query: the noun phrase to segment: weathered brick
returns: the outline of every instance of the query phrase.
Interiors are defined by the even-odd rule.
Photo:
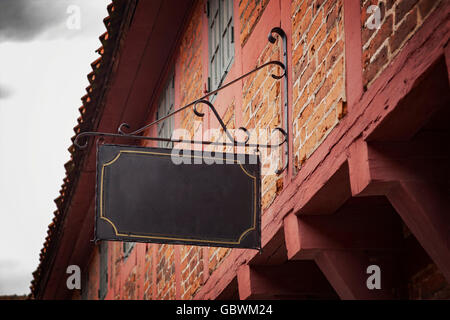
[[[437,6],[443,0],[436,0],[432,1],[428,0],[371,0],[364,2],[364,6],[361,11],[361,22],[363,25],[367,17],[366,8],[370,5],[379,3],[382,10],[382,16],[386,12],[388,17],[383,21],[382,19],[382,25],[380,30],[369,30],[363,26],[362,35],[362,42],[364,47],[362,61],[364,68],[369,67],[364,72],[364,81],[365,85],[369,85],[375,79],[367,79],[366,76],[370,74],[375,77],[380,72],[374,72],[373,68],[367,66],[374,58],[381,46],[383,46],[385,39],[389,42],[387,61],[388,62],[395,58],[399,50],[405,42],[420,25],[424,22],[424,18],[428,16]],[[372,35],[374,36],[369,45],[367,42]]]
[[[324,80],[325,76],[327,69],[326,71],[325,63],[321,63],[323,64],[320,64],[308,87],[309,87],[309,91],[310,93],[314,93],[321,82]]]
[[[387,64],[388,60],[388,56],[387,46],[383,46],[383,47],[378,54],[373,62],[369,63],[364,69],[363,71],[364,79],[364,84],[366,85],[372,80],[373,80],[377,73],[382,70],[385,65]]]
[[[294,67],[294,79],[298,79],[308,66],[307,56],[306,58],[305,55],[303,55],[298,63],[294,64],[293,69]],[[294,95],[296,94],[294,91]]]
[[[313,40],[313,44],[311,46],[312,49],[314,46],[314,53],[316,52],[318,48],[319,48],[326,37],[328,31],[326,29],[326,25],[324,24],[323,23]]]
[[[303,149],[304,147],[305,157],[309,157],[312,153],[317,147],[317,138],[316,131],[314,131],[307,139],[305,143],[302,148]]]
[[[320,121],[326,112],[328,106],[324,104],[326,103],[322,103],[314,110],[310,120],[308,121],[306,129],[306,134],[309,136],[316,129],[317,125]]]
[[[312,10],[308,10],[305,15],[305,16],[300,24],[296,30],[295,28],[295,31],[298,35],[299,38],[304,36],[309,27],[311,23],[312,15]]]
[[[397,24],[404,18],[406,14],[410,12],[413,7],[417,4],[418,0],[402,0],[396,3],[395,12],[395,24]]]
[[[301,38],[304,31],[303,31],[299,29],[298,28],[301,21],[305,18],[305,14],[307,10],[310,6],[308,4],[308,0],[307,1],[303,1],[301,6],[299,7],[297,12],[293,14],[292,25],[293,30],[297,30],[298,29],[298,32],[293,31],[293,47],[296,47],[298,43]],[[294,7],[292,8],[298,8],[296,7],[292,6]]]
[[[363,46],[367,43],[374,33],[376,33],[376,29],[370,29],[366,26],[365,25],[366,21],[364,20],[362,24],[362,28],[361,33],[362,44]]]
[[[308,65],[304,73],[301,75],[299,85],[299,90],[302,91],[306,84],[314,73],[316,69],[316,64],[315,60],[311,60]]]
[[[323,60],[330,50],[333,45],[335,44],[337,37],[337,28],[335,27],[331,29],[327,35],[326,41],[323,44],[320,48],[318,52],[317,58],[319,63],[323,61]]]
[[[435,4],[436,5],[439,1],[433,0],[421,0],[419,4],[420,16],[421,14],[422,19],[426,17],[431,11],[431,10]]]
[[[277,114],[276,116],[272,118],[271,122],[269,123],[268,128],[272,130],[277,127],[280,126],[281,122],[281,118],[280,114]]]
[[[334,86],[333,88],[329,93],[329,94],[326,98],[325,102],[327,105],[331,105],[337,101],[335,100],[337,100],[342,97],[343,91],[343,78],[340,78],[336,83],[335,81]]]
[[[324,82],[320,87],[320,88],[316,94],[315,95],[314,100],[314,104],[317,106],[322,100],[330,91],[333,85],[333,79],[332,81],[331,77],[326,77],[325,81]]]
[[[277,109],[273,108],[268,108],[263,115],[259,124],[259,127],[262,128],[267,128],[271,120],[274,116],[274,111]]]
[[[387,10],[390,10],[396,2],[397,1],[399,0],[387,0],[386,2],[386,6]]]
[[[417,11],[415,8],[405,19],[397,29],[396,31],[390,40],[390,44],[391,52],[395,52],[407,38],[410,33],[414,30],[417,24]]]
[[[303,110],[298,120],[297,119],[297,123],[299,130],[304,125],[311,115],[314,109],[314,105],[313,103],[309,103]]]
[[[339,8],[336,6],[334,6],[331,12],[329,12],[326,16],[326,31],[329,32],[331,28],[333,28],[336,24],[337,20],[340,16],[340,12],[341,8]]]
[[[268,76],[266,72],[259,71],[253,85],[254,86],[256,90],[260,89],[263,84],[263,83],[267,78]]]
[[[266,209],[267,208],[271,205],[274,200],[276,196],[276,192],[277,188],[276,184],[274,184],[265,192],[267,193],[263,194],[261,201],[261,205],[262,209]]]
[[[292,60],[293,65],[297,65],[302,57],[303,55],[303,46],[301,45],[297,47],[295,51],[294,49]]]
[[[294,107],[293,113],[294,119],[295,119],[306,103],[308,101],[309,97],[309,96],[305,94],[301,94],[303,95],[300,95],[299,99],[295,102]]]
[[[326,0],[315,0],[313,5],[313,9],[314,15],[316,15],[318,11],[319,11],[322,6],[325,1],[326,3]]]
[[[269,95],[269,103],[271,103],[275,102],[278,97],[279,99],[280,91],[280,82],[275,82],[275,83],[270,90]]]
[[[306,40],[308,45],[311,45],[313,37],[323,22],[323,15],[322,11],[319,11],[312,24],[307,34]]]
[[[317,131],[318,129],[318,138],[317,136],[318,141],[321,141],[328,131],[337,123],[338,119],[336,113],[336,108],[332,108],[328,115],[326,116],[318,126]]]
[[[341,8],[343,8],[343,5],[342,0],[331,0],[327,1],[323,4],[323,8],[325,16],[329,14],[332,9],[336,7]]]
[[[376,36],[371,40],[369,45],[364,51],[363,57],[364,65],[366,65],[370,63],[370,59],[379,48],[380,48],[384,41],[390,37],[392,33],[393,27],[393,22],[392,15],[389,15],[383,23],[379,31],[378,31]]]
[[[342,56],[344,49],[344,42],[341,40],[339,40],[331,50],[327,58],[326,67],[328,69],[332,68],[337,60]],[[341,69],[340,74],[342,71]]]
[[[276,183],[276,176],[274,175],[265,175],[263,179],[262,178],[262,183],[261,187],[262,193],[265,193],[268,189],[269,191],[269,187]]]

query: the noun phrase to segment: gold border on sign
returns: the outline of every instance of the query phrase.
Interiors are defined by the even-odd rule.
[[[243,172],[248,176],[253,179],[254,193],[253,192],[254,204],[254,208],[253,225],[242,233],[237,241],[215,241],[198,239],[186,238],[178,238],[166,236],[127,234],[120,233],[114,223],[104,215],[103,200],[103,188],[104,172],[104,168],[111,165],[118,160],[123,153],[136,154],[150,154],[164,156],[172,156],[172,154],[164,153],[143,151],[131,150],[120,150],[118,154],[110,161],[102,165],[101,173],[100,188],[100,219],[104,220],[111,224],[115,232],[116,236],[127,237],[132,237],[154,239],[167,240],[184,241],[188,241],[208,243],[230,244],[239,244],[244,236],[249,232],[256,229],[256,219],[257,205],[256,201],[257,197],[257,188],[256,177],[247,172],[244,168],[242,164],[239,160],[233,160],[234,162],[239,164]],[[209,157],[195,156],[195,155],[190,157],[192,158],[218,159],[213,157]]]

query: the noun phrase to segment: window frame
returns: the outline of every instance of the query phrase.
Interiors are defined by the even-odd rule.
[[[175,108],[175,75],[172,71],[167,81],[161,94],[156,112],[156,119],[159,119],[173,112]],[[174,129],[174,118],[170,117],[162,121],[157,124],[157,136],[161,138],[172,138],[173,133]],[[169,142],[162,141],[158,141],[158,147],[165,148],[173,148],[173,143]]]
[[[135,245],[135,242],[131,242],[123,241],[123,250],[124,260],[126,260],[131,253]]]
[[[234,5],[232,0],[207,0],[207,7],[208,29],[208,91],[213,91],[220,87],[223,83],[234,61],[235,54],[234,25],[234,13],[233,9]],[[216,95],[212,95],[212,99],[214,99]]]

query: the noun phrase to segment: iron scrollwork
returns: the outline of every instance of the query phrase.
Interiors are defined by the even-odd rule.
[[[269,35],[269,42],[275,43],[276,39],[271,35],[274,33],[278,34],[283,40],[283,47],[284,63],[279,61],[270,61],[263,64],[235,79],[191,102],[167,115],[131,132],[127,132],[131,125],[123,122],[118,128],[117,133],[93,132],[83,132],[77,135],[74,140],[74,145],[81,149],[85,149],[88,145],[88,137],[93,136],[102,137],[122,138],[180,143],[209,145],[232,146],[240,146],[260,148],[277,148],[285,145],[284,153],[285,161],[283,167],[275,172],[280,175],[288,166],[289,157],[289,146],[288,137],[289,133],[287,89],[288,89],[287,80],[287,51],[286,36],[284,32],[281,28],[276,27],[272,29]],[[284,90],[283,94],[284,104],[284,128],[280,127],[273,128],[273,132],[277,131],[282,134],[283,138],[281,142],[276,144],[269,144],[249,143],[250,137],[250,132],[244,127],[238,128],[246,134],[246,139],[243,141],[237,141],[231,134],[212,103],[207,98],[258,71],[269,66],[275,66],[282,68],[283,72],[281,75],[273,74],[270,76],[276,80],[284,79]],[[198,117],[202,118],[205,114],[197,110],[197,104],[204,104],[208,106],[216,118],[230,142],[224,142],[167,138],[155,137],[151,137],[139,135],[144,131],[150,127],[173,116],[182,111],[192,107],[194,114]],[[84,143],[80,143],[80,138],[85,138]]]

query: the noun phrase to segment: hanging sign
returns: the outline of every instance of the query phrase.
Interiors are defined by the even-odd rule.
[[[104,144],[97,147],[97,202],[95,235],[98,240],[109,240],[196,245],[261,249],[260,216],[260,165],[257,155],[246,155],[137,147]]]

